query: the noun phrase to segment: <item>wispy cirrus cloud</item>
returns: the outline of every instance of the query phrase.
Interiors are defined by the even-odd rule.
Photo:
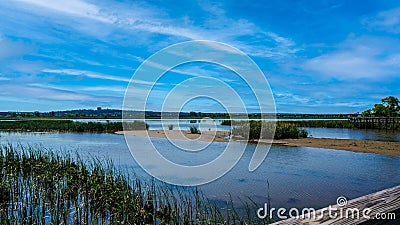
[[[146,81],[127,78],[116,76],[103,74],[90,71],[83,70],[67,69],[43,69],[42,72],[47,73],[59,74],[73,76],[78,76],[96,79],[124,82],[129,83],[129,82],[146,85],[152,85],[155,83]]]
[[[396,8],[380,12],[374,16],[369,17],[365,18],[362,20],[363,24],[364,24],[374,29],[382,30],[397,34],[400,33],[400,7]]]
[[[6,97],[11,96],[14,98],[18,97],[24,99],[34,98],[40,100],[46,99],[53,101],[72,101],[79,102],[96,101],[99,103],[109,103],[117,100],[118,98],[107,96],[103,96],[87,94],[81,93],[74,91],[57,88],[45,85],[37,84],[29,84],[23,85],[6,83],[8,84],[0,84],[0,96]]]
[[[209,40],[220,41],[232,44],[248,54],[259,57],[280,57],[292,54],[300,50],[293,41],[269,30],[264,30],[260,27],[249,21],[244,19],[235,19],[228,17],[222,7],[214,4],[205,4],[204,2],[199,4],[207,13],[214,12],[213,16],[205,20],[202,25],[194,25],[191,23],[182,23],[182,17],[175,18],[163,9],[151,6],[151,10],[140,4],[136,4],[132,3],[128,9],[125,5],[115,4],[111,7],[105,5],[95,5],[82,0],[72,0],[65,4],[60,2],[48,0],[18,0],[43,9],[54,13],[62,13],[66,16],[75,17],[79,17],[83,19],[87,19],[106,24],[115,28],[131,31],[143,31],[152,34],[158,34],[182,38],[185,40]],[[252,36],[250,37],[257,37],[257,41],[253,41],[249,44],[241,39]],[[98,32],[98,27],[93,25],[95,32]],[[98,35],[103,36],[101,32]]]
[[[63,13],[81,17],[86,18],[97,20],[103,22],[112,23],[113,21],[111,17],[102,17],[100,8],[95,5],[79,0],[71,0],[63,2],[59,1],[45,0],[17,0],[25,3],[35,5],[50,10]]]

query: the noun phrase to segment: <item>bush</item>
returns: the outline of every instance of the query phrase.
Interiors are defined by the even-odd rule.
[[[221,123],[221,125],[229,126],[233,125],[231,123],[231,120],[223,120]]]
[[[201,134],[200,130],[195,126],[190,126],[190,128],[189,129],[191,134]]]
[[[275,124],[270,122],[251,121],[248,123],[243,123],[237,127],[234,128],[233,133],[240,135],[246,138],[245,136],[248,132],[248,140],[251,140],[263,138],[269,138],[273,136],[274,139],[295,138],[293,139],[299,138],[303,138],[308,137],[308,132],[305,130],[297,127],[291,124],[285,123],[279,123]],[[274,129],[275,127],[275,131],[274,136],[273,135]],[[262,124],[264,128],[262,131]]]
[[[124,130],[147,130],[149,129],[149,125],[146,123],[142,121],[136,121],[132,122],[124,122]]]

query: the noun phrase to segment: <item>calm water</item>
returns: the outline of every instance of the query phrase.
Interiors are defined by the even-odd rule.
[[[395,132],[388,130],[375,130],[353,129],[331,128],[305,128],[309,133],[312,137],[321,138],[355,139],[364,140],[398,141],[400,141],[400,132]],[[150,119],[145,122],[149,124],[149,130],[158,130],[163,129],[168,129],[168,125],[173,125],[173,130],[188,130],[190,126],[200,127],[201,130],[207,130],[230,131],[231,127],[229,126],[219,125],[226,119],[204,120],[196,120],[182,119],[178,120],[172,119],[168,119],[164,120],[164,126],[159,119]],[[86,122],[90,121],[97,122],[106,122],[106,119],[77,119],[74,121]],[[291,121],[306,120],[308,119],[277,119],[277,121]],[[108,121],[112,122],[121,122],[121,120],[110,120]],[[315,119],[309,119],[312,120],[317,120]],[[325,119],[319,119],[322,120],[327,120]]]
[[[400,132],[396,131],[386,130],[375,130],[353,129],[331,128],[305,128],[309,133],[310,137],[321,138],[329,138],[346,139],[369,140],[392,141],[400,141]]]
[[[248,195],[261,206],[267,201],[267,179],[270,185],[271,204],[275,207],[313,207],[320,208],[336,202],[336,198],[343,195],[350,199],[371,193],[400,184],[400,157],[333,150],[302,147],[272,147],[265,161],[255,172],[250,173],[247,169],[255,145],[248,145],[243,157],[231,171],[221,178],[209,184],[202,185],[201,189],[206,196],[216,201],[225,202],[228,198],[228,194],[245,199]],[[71,133],[7,133],[1,132],[0,137],[0,144],[17,143],[36,145],[42,145],[54,150],[65,150],[79,153],[82,157],[95,156],[102,158],[111,158],[117,166],[125,168],[133,168],[138,176],[148,179],[149,177],[135,162],[127,147],[123,136],[111,134]],[[202,154],[194,156],[190,153],[176,155],[177,149],[165,139],[153,139],[155,145],[163,146],[161,154],[169,159],[182,164],[191,165],[207,162],[216,157],[224,148],[227,143],[212,143]],[[135,137],[137,142],[143,142],[143,137]]]

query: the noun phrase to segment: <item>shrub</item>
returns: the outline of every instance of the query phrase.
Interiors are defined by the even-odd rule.
[[[243,123],[239,126],[235,127],[233,133],[238,134],[246,138],[245,136],[248,132],[248,140],[264,138],[274,137],[274,139],[295,138],[303,138],[308,136],[308,132],[305,130],[288,123],[279,123],[275,124],[270,122],[252,121],[248,123]],[[263,127],[265,129],[262,129],[262,125]],[[275,127],[275,132],[273,131]]]
[[[195,126],[190,126],[190,128],[189,129],[191,134],[200,134],[201,133],[199,129]]]

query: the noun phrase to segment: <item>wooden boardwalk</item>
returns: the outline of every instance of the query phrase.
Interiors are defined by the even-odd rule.
[[[353,124],[354,126],[358,128],[373,129],[383,129],[392,130],[399,129],[400,127],[400,117],[351,117],[353,118],[349,118],[349,122]]]
[[[360,224],[364,225],[375,224],[383,224],[387,225],[392,224],[400,224],[400,186],[387,189],[371,194],[348,201],[346,205],[342,206],[336,205],[330,207],[344,210],[342,215],[346,215],[346,211],[351,216],[338,216],[334,217],[329,215],[329,207],[317,210],[315,213],[308,213],[298,218],[293,218],[273,223],[274,225],[293,224],[315,224],[352,225]],[[365,213],[370,217],[369,219],[364,217],[362,212],[368,208],[370,209],[369,213]],[[360,213],[358,218],[352,214],[356,208]],[[371,219],[379,216],[384,216],[388,219]],[[338,215],[340,215],[339,211],[336,211]]]

